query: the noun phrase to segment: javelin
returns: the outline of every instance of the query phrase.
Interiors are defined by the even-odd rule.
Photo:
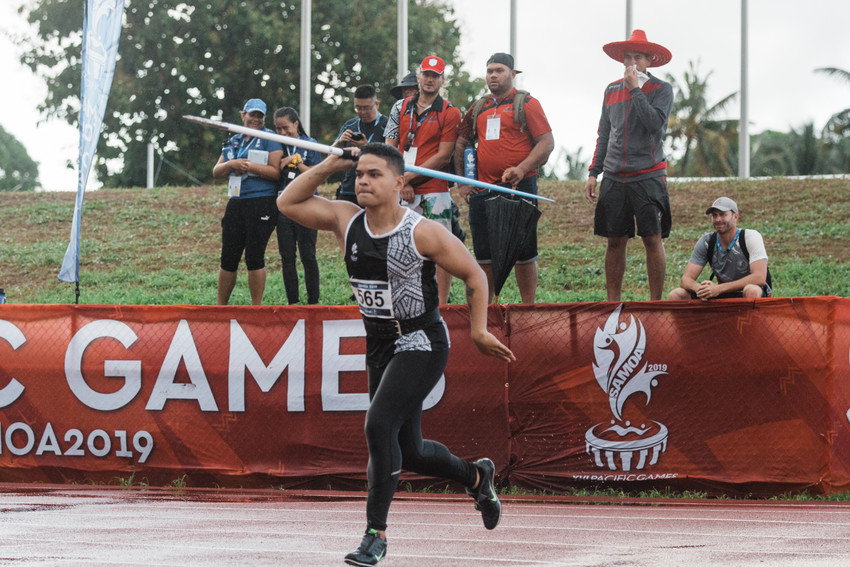
[[[350,158],[350,153],[341,148],[281,135],[274,133],[220,121],[194,116],[185,115],[184,119],[199,124],[246,135],[261,138],[326,154],[330,154]],[[421,175],[438,178],[460,184],[465,184],[528,198],[553,202],[553,199],[492,184],[461,176],[411,165],[405,164],[405,170]]]

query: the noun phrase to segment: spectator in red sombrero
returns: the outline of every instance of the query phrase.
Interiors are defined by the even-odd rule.
[[[587,200],[595,205],[594,234],[608,238],[605,263],[607,299],[619,302],[626,261],[626,249],[629,238],[635,237],[635,225],[644,245],[651,300],[661,300],[666,269],[666,258],[663,241],[669,234],[672,222],[666,179],[666,160],[663,148],[663,140],[673,102],[673,91],[671,85],[650,74],[648,68],[664,65],[672,59],[670,51],[661,45],[649,42],[644,31],[636,29],[627,41],[606,44],[603,49],[610,57],[625,65],[624,77],[606,86],[595,150],[585,191]],[[597,202],[597,176],[603,174]]]

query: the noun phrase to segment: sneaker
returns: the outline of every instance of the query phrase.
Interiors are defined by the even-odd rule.
[[[467,488],[466,493],[475,500],[475,508],[481,512],[484,525],[486,529],[491,530],[497,526],[500,520],[501,512],[501,504],[494,487],[493,483],[495,471],[494,463],[489,458],[483,458],[474,463],[480,474],[478,487],[474,490]]]
[[[345,563],[350,565],[361,566],[374,566],[386,555],[387,545],[387,541],[381,537],[376,530],[368,528],[357,550],[345,556]]]

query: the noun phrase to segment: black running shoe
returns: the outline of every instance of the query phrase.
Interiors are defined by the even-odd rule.
[[[345,563],[351,565],[367,567],[377,565],[380,560],[386,555],[387,543],[385,539],[381,538],[377,531],[373,529],[368,528],[357,550],[345,556]]]
[[[489,458],[483,458],[474,463],[478,469],[480,477],[478,487],[474,490],[467,488],[466,493],[475,500],[475,508],[481,512],[484,525],[486,529],[491,530],[497,526],[500,520],[501,512],[501,504],[495,490],[493,482],[495,471],[494,463]]]

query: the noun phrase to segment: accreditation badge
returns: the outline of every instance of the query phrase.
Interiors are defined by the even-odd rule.
[[[418,148],[416,147],[411,147],[404,152],[403,156],[405,165],[416,165],[416,161]]]
[[[501,128],[500,123],[500,115],[495,114],[487,117],[485,137],[486,140],[498,140],[500,137],[500,132]]]
[[[241,190],[242,176],[238,175],[230,174],[228,181],[228,197],[232,198],[240,196]]]

